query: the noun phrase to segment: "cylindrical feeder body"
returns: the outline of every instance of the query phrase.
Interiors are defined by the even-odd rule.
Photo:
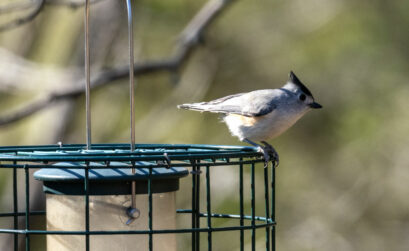
[[[100,164],[89,163],[88,179],[89,189],[89,231],[118,231],[149,230],[149,201],[148,190],[149,168],[141,168],[153,163],[145,162],[135,162],[136,173],[132,175],[131,168],[113,168],[117,164],[123,166],[123,163],[116,163],[112,162],[109,169],[92,169]],[[57,163],[54,168],[41,169],[34,174],[35,179],[43,181],[46,198],[46,222],[48,231],[84,231],[86,227],[85,191],[84,184],[85,170],[72,168],[81,164],[75,163]],[[179,188],[179,179],[189,174],[186,168],[173,168],[153,168],[151,177],[152,207],[152,230],[176,229],[176,192]],[[149,250],[149,234],[128,234],[90,235],[89,240],[90,250],[106,251],[119,250],[123,251],[130,250]],[[47,251],[70,251],[85,250],[85,235],[58,235],[48,234],[47,239]],[[153,234],[153,250],[177,250],[175,234]],[[136,190],[136,210],[133,222],[126,212],[131,206],[131,182],[135,180]]]

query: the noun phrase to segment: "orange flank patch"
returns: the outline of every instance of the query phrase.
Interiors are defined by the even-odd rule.
[[[252,126],[258,122],[262,117],[249,117],[236,114],[231,114],[228,116],[231,116],[239,120],[243,126]]]

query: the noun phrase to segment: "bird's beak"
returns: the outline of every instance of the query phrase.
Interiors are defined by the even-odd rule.
[[[310,106],[310,107],[314,109],[319,109],[323,107],[319,104],[315,102],[312,103],[308,105]]]

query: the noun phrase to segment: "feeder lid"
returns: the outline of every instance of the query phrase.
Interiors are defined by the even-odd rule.
[[[155,166],[155,163],[143,161],[139,161],[134,163],[135,169],[135,174],[132,174],[131,167],[123,168],[126,164],[122,162],[111,162],[110,166],[114,168],[102,168],[106,166],[101,163],[97,163],[93,162],[89,163],[89,195],[108,195],[131,194],[131,181],[136,181],[136,193],[141,194],[145,194],[149,192],[147,191],[149,176],[149,166]],[[44,192],[54,194],[77,195],[84,195],[85,191],[84,187],[85,169],[86,165],[82,163],[63,162],[52,165],[56,168],[44,168],[34,173],[34,178],[44,182]],[[179,186],[179,178],[183,177],[188,175],[188,170],[181,167],[172,167],[170,168],[156,167],[152,169],[152,193],[158,193],[169,192],[178,190]]]

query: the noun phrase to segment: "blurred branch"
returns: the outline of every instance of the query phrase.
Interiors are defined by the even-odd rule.
[[[173,54],[169,59],[145,62],[140,64],[136,63],[134,69],[134,75],[142,75],[151,73],[164,71],[167,72],[174,73],[180,70],[188,59],[191,53],[203,40],[204,33],[206,29],[226,7],[235,0],[209,0],[193,18],[179,36],[179,43],[177,44]],[[108,82],[126,77],[128,76],[128,66],[124,66],[113,69],[100,73],[93,82],[94,86],[102,85]]]
[[[182,32],[180,36],[179,42],[176,46],[173,55],[168,59],[153,61],[149,61],[135,64],[134,69],[134,74],[138,76],[159,72],[166,72],[175,73],[181,69],[195,48],[199,45],[205,31],[208,27],[215,19],[233,0],[209,0],[193,18]],[[47,97],[37,100],[25,105],[21,108],[7,115],[0,116],[0,125],[6,125],[12,123],[29,116],[45,108],[55,102],[60,100],[78,97],[84,93],[84,89],[82,85],[85,80],[80,80],[72,89],[61,92],[50,93]],[[91,89],[112,83],[112,81],[128,77],[128,65],[123,66],[98,73],[91,81]]]
[[[13,12],[16,11],[22,11],[32,7],[33,5],[33,4],[27,1],[19,1],[21,2],[16,2],[5,4],[0,6],[0,14]]]
[[[32,21],[35,17],[41,13],[41,11],[45,4],[52,5],[57,5],[68,6],[74,9],[81,7],[85,4],[85,0],[34,0],[34,4],[26,1],[16,2],[11,3],[0,6],[0,14],[4,14],[18,11],[22,11],[33,7],[34,5],[34,9],[29,13],[26,16],[15,19],[6,23],[0,25],[0,32],[6,31],[17,27],[28,22]],[[89,4],[92,4],[103,1],[105,0],[91,0]]]
[[[85,0],[47,0],[46,4],[47,3],[49,5],[57,5],[68,6],[75,9],[81,7],[85,5]],[[98,2],[105,1],[103,0],[91,0],[90,3],[91,4],[93,4]]]
[[[204,41],[203,34],[206,29],[226,7],[235,0],[212,0],[206,3],[203,8],[197,13],[182,32],[180,38],[180,43],[173,58],[180,65],[190,54],[196,46],[200,43]]]
[[[15,19],[9,22],[5,23],[0,26],[0,32],[1,32],[12,29],[28,22],[29,22],[35,18],[41,11],[45,3],[45,0],[37,0],[37,4],[36,4],[34,9],[29,13],[26,16]],[[12,8],[8,8],[12,10],[16,10],[14,8],[15,8],[17,4],[13,4],[16,5]],[[8,6],[5,6],[1,9],[7,9]],[[21,2],[21,6],[24,7],[23,5]]]

